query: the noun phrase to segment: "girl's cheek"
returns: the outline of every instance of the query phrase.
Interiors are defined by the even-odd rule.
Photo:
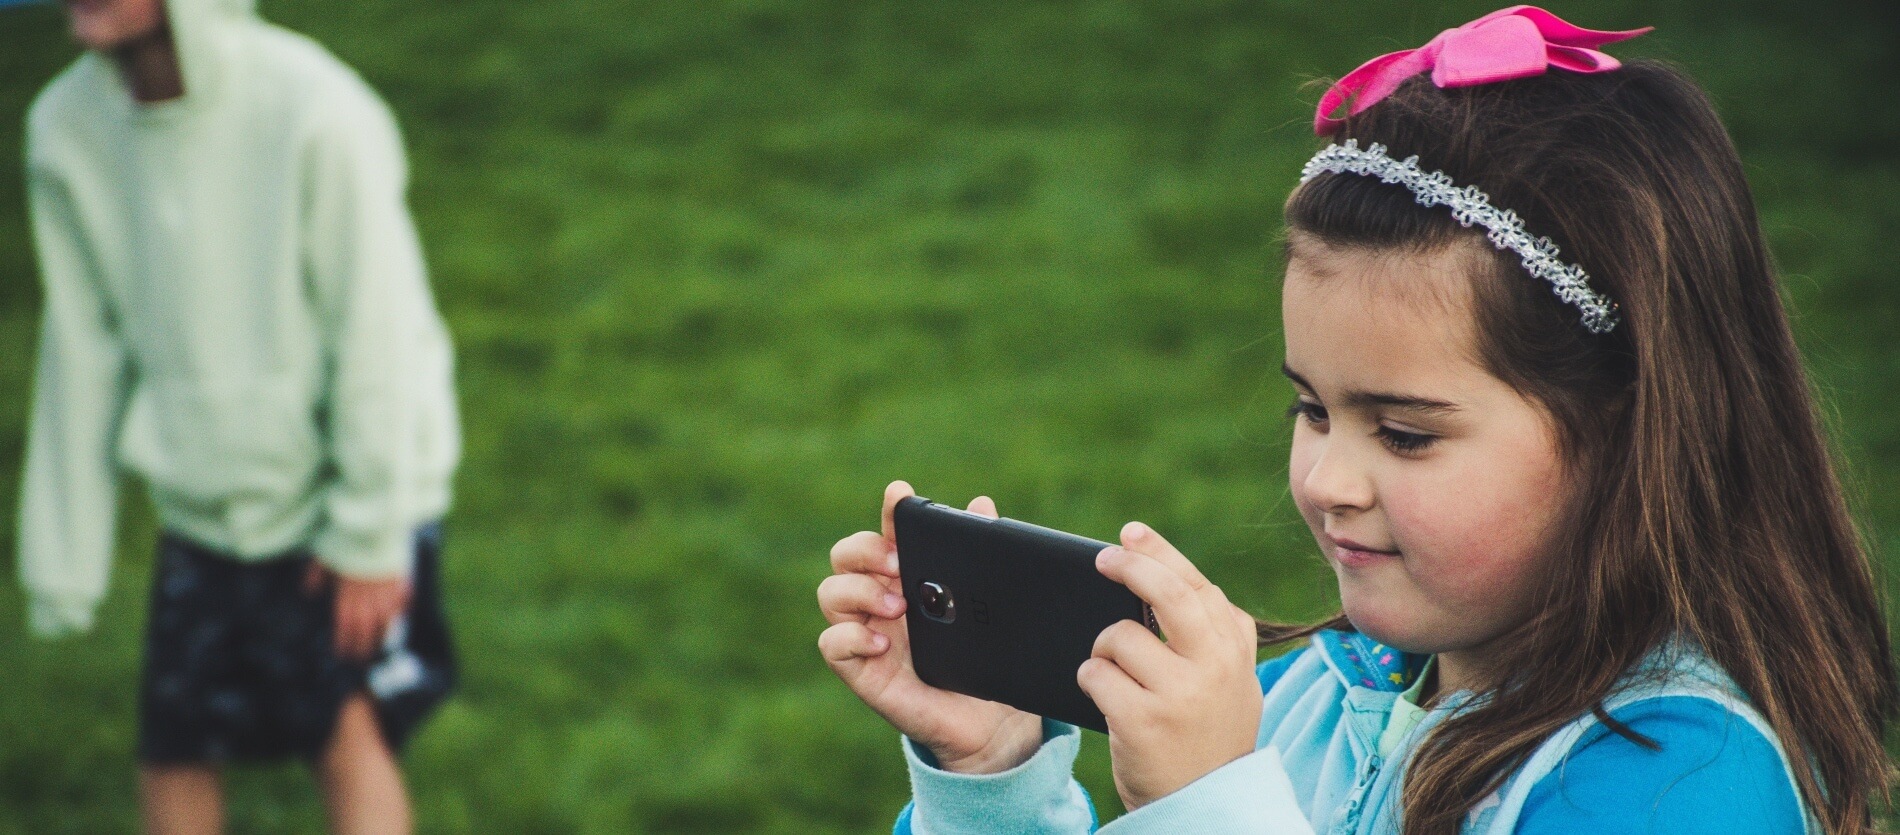
[[[1458,494],[1439,490],[1404,479],[1388,479],[1382,486],[1380,500],[1386,521],[1396,545],[1408,552],[1443,553],[1443,539],[1448,529],[1456,530],[1456,522],[1445,517],[1445,512],[1454,512],[1453,502],[1444,502],[1444,507],[1438,506],[1441,497]]]
[[[1532,504],[1525,490],[1531,486],[1515,471],[1517,462],[1495,456],[1473,456],[1463,449],[1423,466],[1407,467],[1405,477],[1386,480],[1382,497],[1393,523],[1424,533],[1444,547],[1449,546],[1462,553],[1477,545],[1488,551],[1499,533],[1523,519],[1522,506]]]
[[[1413,579],[1446,604],[1482,610],[1495,606],[1511,607],[1527,585],[1541,545],[1533,529],[1536,514],[1514,502],[1426,502],[1424,493],[1401,490],[1387,493],[1387,516],[1400,545],[1418,560]],[[1435,490],[1428,495],[1458,495]]]
[[[1481,592],[1494,578],[1497,519],[1478,512],[1466,501],[1447,501],[1445,497],[1470,495],[1447,486],[1409,484],[1387,485],[1382,497],[1386,519],[1396,543],[1412,558],[1415,580],[1451,598],[1464,597],[1467,589]]]

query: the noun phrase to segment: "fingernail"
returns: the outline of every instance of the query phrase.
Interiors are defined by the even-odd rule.
[[[1098,553],[1096,561],[1098,565],[1104,565],[1118,558],[1122,549],[1118,546],[1109,546]]]
[[[1148,527],[1142,523],[1137,521],[1131,521],[1124,526],[1121,534],[1124,539],[1139,539],[1144,537],[1151,531]]]
[[[905,604],[904,598],[895,594],[886,594],[883,600],[884,610],[890,613],[893,617],[904,612]]]
[[[882,634],[874,633],[871,643],[874,649],[881,651],[887,648],[889,644],[889,639]]]

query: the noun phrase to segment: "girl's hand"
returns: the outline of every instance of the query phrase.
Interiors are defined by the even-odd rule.
[[[1078,681],[1106,716],[1116,787],[1129,811],[1175,791],[1254,750],[1261,716],[1263,694],[1255,673],[1257,642],[1254,622],[1160,535],[1141,523],[1131,521],[1121,532],[1122,547],[1105,548],[1096,558],[1099,571],[1125,585],[1152,606],[1167,642],[1133,621],[1122,621],[1104,630],[1095,643],[1093,657],[1078,669]]]
[[[900,584],[892,513],[897,502],[915,492],[901,480],[888,486],[884,498],[881,533],[865,531],[842,539],[831,549],[833,572],[818,588],[819,605],[831,625],[819,636],[818,647],[833,671],[870,707],[908,737],[929,749],[944,770],[966,773],[993,773],[1007,770],[1028,760],[1042,745],[1041,718],[1001,704],[931,687],[917,678],[909,652],[905,602]],[[996,518],[994,502],[981,496],[970,504],[969,511]]]

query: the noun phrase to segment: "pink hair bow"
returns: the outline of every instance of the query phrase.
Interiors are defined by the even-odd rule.
[[[1454,29],[1447,29],[1420,48],[1391,53],[1370,60],[1339,80],[1320,101],[1313,126],[1322,137],[1337,132],[1343,121],[1331,115],[1350,98],[1351,104],[1347,116],[1356,115],[1393,92],[1403,81],[1429,70],[1434,84],[1442,88],[1477,85],[1544,74],[1550,66],[1581,73],[1607,72],[1622,66],[1617,59],[1594,48],[1647,33],[1654,27],[1622,31],[1597,31],[1577,27],[1540,8],[1521,4],[1494,12]]]

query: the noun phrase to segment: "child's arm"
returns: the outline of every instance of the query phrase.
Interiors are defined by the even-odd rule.
[[[1042,745],[1029,760],[1003,772],[979,774],[952,773],[939,768],[931,752],[909,739],[902,742],[913,788],[913,802],[903,810],[893,830],[895,835],[971,835],[1000,832],[1085,833],[1094,831],[1098,820],[1085,790],[1070,776],[1080,740],[1080,731],[1073,726],[1044,719]]]
[[[1094,832],[1099,822],[1086,792],[1070,776],[1081,733],[1072,726],[1045,720],[1045,742],[1028,761],[1004,773],[983,775],[951,774],[935,767],[927,750],[906,739],[904,745],[915,799],[898,817],[892,835],[940,835],[947,833],[1026,832]],[[1183,788],[1111,822],[1102,832],[1129,835],[1187,832],[1271,832],[1286,835],[1312,832],[1276,749],[1267,747],[1220,767]],[[1276,679],[1301,651],[1296,651],[1257,668],[1261,680]]]
[[[19,522],[19,573],[29,598],[29,625],[36,634],[48,637],[90,630],[96,605],[104,595],[115,538],[118,480],[113,448],[128,386],[126,356],[115,331],[96,262],[91,256],[70,195],[52,175],[29,162],[28,187],[33,229],[45,293],[34,394],[27,437]]]
[[[307,268],[329,365],[324,417],[336,476],[324,499],[325,514],[312,546],[319,560],[339,574],[356,579],[399,580],[410,572],[415,503],[420,492],[422,391],[417,384],[423,334],[439,326],[416,233],[405,199],[407,169],[395,121],[381,101],[361,84],[328,90],[306,163],[305,227]]]

